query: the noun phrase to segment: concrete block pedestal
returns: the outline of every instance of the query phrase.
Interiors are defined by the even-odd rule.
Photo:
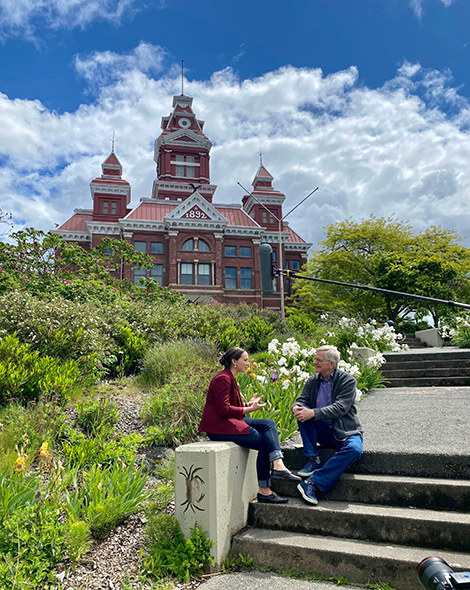
[[[232,536],[247,524],[249,502],[256,496],[258,488],[257,484],[256,463],[257,452],[243,448],[231,442],[217,442],[210,441],[183,445],[175,450],[175,515],[186,538],[190,537],[190,530],[197,523],[214,542],[211,552],[215,563],[215,569],[220,569],[221,563],[228,553]]]

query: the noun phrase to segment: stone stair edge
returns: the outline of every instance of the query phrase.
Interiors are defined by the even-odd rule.
[[[257,563],[281,567],[288,563],[299,571],[316,571],[325,575],[347,577],[350,582],[363,584],[376,582],[387,583],[398,590],[422,590],[416,574],[416,568],[423,559],[434,554],[429,548],[411,547],[386,543],[369,543],[365,541],[350,540],[297,533],[283,532],[282,539],[276,530],[248,528],[234,536],[232,547],[234,552],[249,553]],[[470,570],[470,554],[442,550],[439,554],[455,571]]]

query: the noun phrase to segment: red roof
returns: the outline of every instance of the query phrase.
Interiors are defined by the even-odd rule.
[[[61,226],[55,231],[76,231],[85,232],[87,231],[86,222],[92,220],[92,211],[84,213],[76,213]]]
[[[104,164],[112,165],[116,165],[121,166],[121,165],[114,152],[112,152],[105,161]]]
[[[263,165],[261,165],[257,175],[257,177],[266,177],[273,178],[272,176]]]
[[[104,178],[98,177],[93,180],[91,184],[117,185],[126,186],[130,186],[129,182],[123,179],[117,178]]]
[[[288,226],[283,226],[282,231],[285,232],[289,232],[289,236],[287,240],[287,243],[306,243],[305,241]]]
[[[232,208],[220,206],[216,206],[217,211],[223,215],[227,220],[229,226],[233,226],[244,227],[248,226],[251,227],[258,227],[258,224],[241,209],[239,208]]]
[[[166,215],[174,210],[180,203],[154,202],[156,203],[148,202],[142,202],[125,218],[131,220],[163,221]]]

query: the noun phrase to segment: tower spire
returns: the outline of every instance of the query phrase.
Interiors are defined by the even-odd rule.
[[[182,91],[181,94],[183,97],[184,93],[184,60],[181,60],[181,87]]]
[[[112,138],[108,139],[112,142],[112,153],[114,153],[115,149],[114,150],[115,146],[115,141],[118,141],[115,138],[115,133],[113,130],[113,133]]]
[[[263,164],[262,159],[263,154],[261,146],[260,147],[259,154],[260,162],[260,166],[264,165]]]

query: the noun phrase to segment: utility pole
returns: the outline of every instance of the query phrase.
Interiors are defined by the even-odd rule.
[[[317,191],[319,187],[316,188],[312,191],[286,214],[282,218],[278,218],[275,214],[251,193],[239,182],[237,184],[251,197],[266,210],[277,220],[278,224],[279,257],[279,268],[284,271],[283,264],[282,235],[282,223],[292,212],[309,198],[313,194]],[[284,291],[284,280],[283,275],[279,275],[280,285],[281,307],[281,316],[284,321],[285,318]]]

